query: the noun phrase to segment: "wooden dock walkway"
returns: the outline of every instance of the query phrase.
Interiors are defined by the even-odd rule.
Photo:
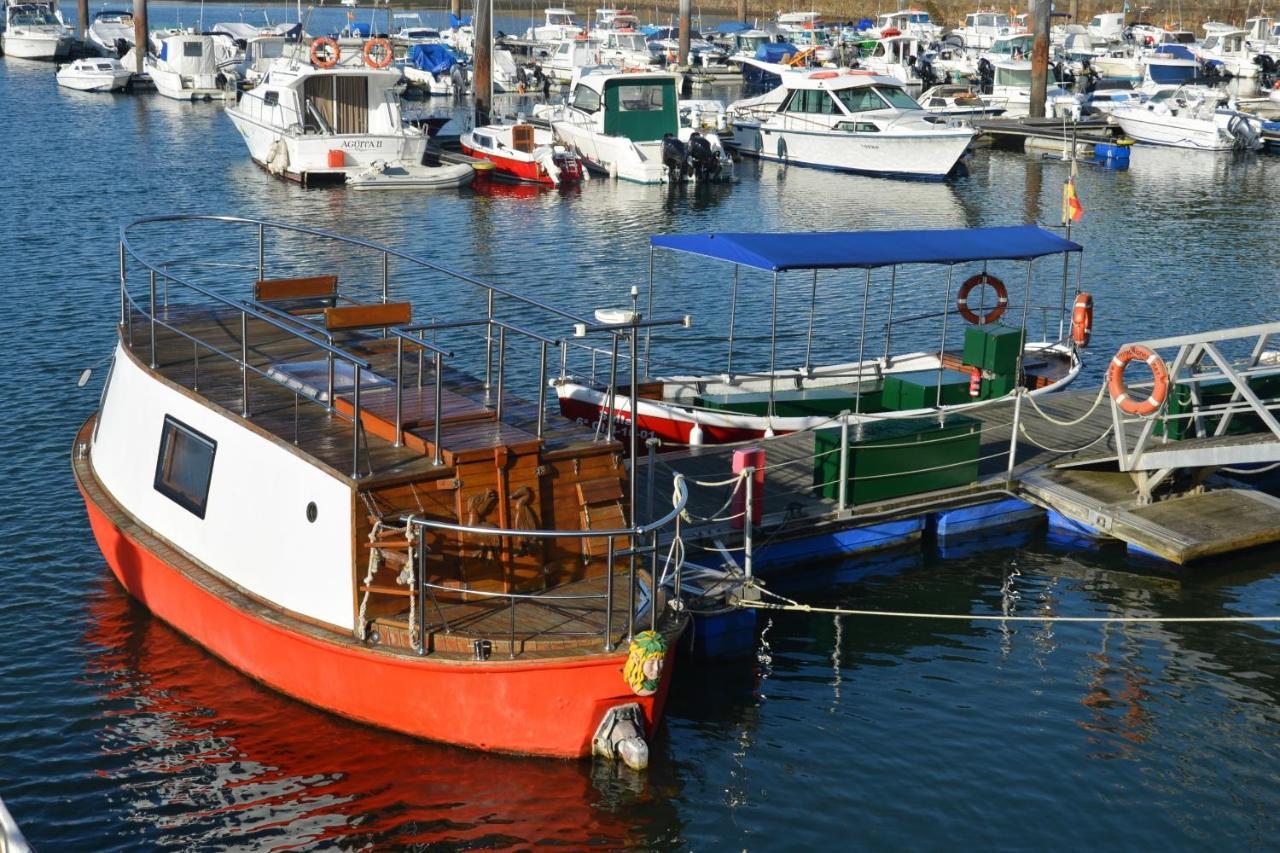
[[[758,526],[757,540],[783,541],[888,521],[903,520],[1014,496],[1052,511],[1177,564],[1280,540],[1280,500],[1251,491],[1221,487],[1210,490],[1197,489],[1142,507],[1131,475],[1115,470],[1116,447],[1110,403],[1093,386],[1037,398],[1036,405],[1057,422],[1045,418],[1025,397],[1017,413],[1018,440],[1011,443],[1016,404],[1011,398],[957,413],[982,422],[978,479],[963,486],[840,508],[835,500],[815,494],[813,432],[781,436],[752,443],[764,449],[766,457],[762,523]],[[685,449],[655,457],[655,514],[670,503],[661,496],[674,473],[682,474],[692,485],[688,510],[694,521],[684,530],[687,541],[739,541],[742,535],[727,518],[733,485],[698,486],[732,479],[732,447],[720,446]],[[1126,424],[1128,443],[1135,441],[1141,424]],[[641,494],[648,483],[647,461],[641,461]],[[1008,463],[1011,444],[1014,454],[1012,469]]]
[[[1054,141],[1065,144],[1073,139],[1078,145],[1093,145],[1117,142],[1123,135],[1119,127],[1102,120],[1089,120],[1073,123],[1053,118],[997,118],[972,120],[975,130],[991,139],[993,147],[1022,149],[1028,140]]]

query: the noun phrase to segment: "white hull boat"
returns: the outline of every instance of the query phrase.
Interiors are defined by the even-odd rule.
[[[133,18],[131,12],[119,10],[103,10],[96,13],[87,33],[87,39],[99,49],[104,55],[118,57],[128,52],[135,42],[135,31]]]
[[[919,178],[942,178],[952,170],[968,148],[974,136],[972,128],[954,125],[942,117],[929,116],[902,88],[896,79],[854,72],[784,72],[780,88],[764,97],[731,104],[735,143],[742,154],[789,164],[873,175]]]
[[[47,5],[10,3],[5,5],[5,28],[0,37],[0,44],[6,57],[50,61],[66,58],[70,53],[73,41],[71,36],[51,7]]]
[[[124,89],[130,81],[133,75],[118,60],[110,58],[85,58],[61,67],[55,76],[60,86],[86,92],[111,92]]]
[[[476,172],[469,164],[444,164],[436,166],[401,164],[387,164],[380,161],[365,170],[348,176],[347,185],[358,190],[424,190],[455,189],[470,185]]]
[[[1111,114],[1112,120],[1119,124],[1126,134],[1139,142],[1183,148],[1214,151],[1237,150],[1258,150],[1263,144],[1261,120],[1255,116],[1222,107],[1225,96],[1215,90],[1190,91],[1178,90],[1165,97],[1154,98],[1142,105],[1114,109]]]
[[[162,38],[159,56],[148,55],[144,57],[144,69],[160,95],[176,100],[193,101],[223,100],[227,94],[225,87],[228,79],[219,69],[214,37],[202,35],[178,35]]]

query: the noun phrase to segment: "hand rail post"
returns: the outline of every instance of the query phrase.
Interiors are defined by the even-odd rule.
[[[264,249],[265,241],[265,229],[263,223],[258,223],[258,279],[261,280],[265,278],[265,253]]]
[[[440,415],[442,402],[442,354],[437,351],[434,355],[435,378],[434,397],[433,452],[433,465],[439,467],[442,463],[441,432],[441,419]]]
[[[616,400],[617,361],[619,345],[618,335],[614,333],[610,363],[609,386],[607,399],[608,403],[606,441],[612,441],[614,436],[614,423]]]
[[[545,340],[540,342],[540,364],[538,378],[539,385],[537,426],[536,433],[537,437],[542,438],[544,433],[547,383],[546,376],[548,344]]]
[[[427,655],[427,645],[425,636],[427,595],[426,590],[426,529],[420,527],[418,533],[418,557],[417,561],[418,581],[416,589],[417,605],[416,609],[418,642],[416,650],[419,655]]]
[[[650,630],[656,630],[658,597],[660,589],[659,576],[657,569],[659,540],[658,532],[655,527],[650,536],[651,558],[651,579]]]
[[[362,368],[357,364],[353,364],[354,379],[353,391],[353,466],[352,479],[360,479],[359,462],[359,440],[361,421],[361,408],[360,393]]]
[[[1016,460],[1016,450],[1022,400],[1025,389],[1018,387],[1015,394],[1014,413],[1009,450],[1009,456],[1006,475],[1006,488],[1010,486],[1012,482]]]
[[[384,250],[382,254],[382,302],[387,304],[389,297],[389,254]]]
[[[841,412],[838,494],[838,511],[843,512],[847,509],[847,497],[849,453],[849,411]]]
[[[241,310],[241,363],[242,417],[248,418],[250,414],[248,392],[248,386],[249,382],[247,358],[248,352],[247,329],[247,313]]]
[[[504,405],[505,365],[505,338],[506,326],[500,325],[498,329],[498,354],[497,385],[496,389],[497,395],[495,416],[497,421],[501,423]]]
[[[119,270],[120,292],[120,325],[122,330],[127,324],[126,252],[125,248],[125,244],[122,238],[119,247]]]
[[[606,610],[606,615],[604,633],[604,651],[613,651],[612,634],[612,604],[614,580],[613,576],[614,566],[614,538],[611,534],[607,539]]]
[[[509,647],[509,659],[514,659],[516,655],[515,650],[516,618],[516,607],[518,602],[517,598],[513,597],[509,599],[510,603],[510,620],[509,627],[510,631],[508,649]]]
[[[753,485],[755,469],[753,465],[743,469],[745,494],[743,526],[744,546],[744,570],[747,581],[753,578],[753,525],[754,495]]]
[[[395,434],[394,447],[403,447],[402,432],[402,390],[403,368],[403,338],[397,335],[396,340],[396,389],[395,412]]]
[[[487,320],[485,341],[486,345],[484,391],[489,391],[491,387],[492,367],[492,348],[494,305],[494,291],[490,287],[487,297]]]
[[[150,368],[155,369],[157,365],[156,356],[156,271],[151,268],[149,278],[149,327],[150,349]]]
[[[331,352],[327,352],[327,395],[326,402],[328,411],[333,412],[335,408],[334,395],[335,397],[335,369],[334,354]]]

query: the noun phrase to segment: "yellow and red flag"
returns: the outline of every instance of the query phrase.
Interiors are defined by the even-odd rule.
[[[1064,182],[1062,220],[1064,225],[1078,221],[1082,218],[1084,210],[1076,191],[1074,176]]]

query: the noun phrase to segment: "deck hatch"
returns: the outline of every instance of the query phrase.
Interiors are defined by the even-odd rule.
[[[154,484],[155,489],[200,518],[204,519],[217,442],[166,414],[162,432]]]

